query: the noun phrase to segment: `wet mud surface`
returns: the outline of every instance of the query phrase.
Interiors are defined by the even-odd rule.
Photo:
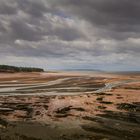
[[[131,80],[135,80],[139,79],[139,75],[128,76],[130,75],[120,76],[113,75],[111,76],[107,75],[97,76],[78,76],[65,76],[67,75],[59,76],[52,76],[46,77],[37,75],[33,75],[29,76],[26,75],[26,80],[20,76],[15,78],[20,81],[19,84],[29,84],[28,86],[23,85],[20,87],[23,91],[26,87],[27,93],[19,96],[13,94],[14,91],[11,92],[9,96],[4,95],[0,96],[0,140],[140,140],[140,93],[139,89],[140,85],[140,82],[126,83],[125,85],[121,85],[114,87],[108,91],[100,92],[95,93],[95,89],[103,88],[105,84],[114,82]],[[10,79],[4,78],[0,78],[0,82],[2,83],[2,81],[8,85],[11,80],[15,82],[14,78]],[[49,91],[49,96],[47,91],[43,91],[43,95],[35,95],[39,92],[40,88],[42,93],[42,89]],[[66,93],[72,92],[74,94],[62,95],[61,96],[61,92]],[[28,95],[28,90],[32,90],[34,94],[32,95]],[[1,85],[0,90],[4,88],[4,84],[0,84]],[[57,93],[57,95],[50,93],[50,91]],[[68,79],[62,80],[58,80],[66,78]],[[39,85],[43,83],[46,85]],[[19,92],[20,89],[15,91]],[[13,83],[14,89],[15,85]],[[76,94],[79,92],[81,94]],[[18,83],[16,80],[16,84]],[[51,84],[47,83],[51,82]],[[30,87],[34,85],[34,87]]]

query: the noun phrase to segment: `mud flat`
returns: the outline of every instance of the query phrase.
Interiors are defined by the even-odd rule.
[[[140,139],[140,74],[123,74],[93,73],[62,72],[58,73],[26,73],[0,74],[0,139],[3,140],[72,140],[138,140]]]

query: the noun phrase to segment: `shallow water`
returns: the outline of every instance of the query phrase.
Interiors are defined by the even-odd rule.
[[[59,79],[45,83],[28,84],[24,84],[4,85],[0,85],[3,87],[0,87],[0,96],[12,96],[29,95],[44,95],[48,96],[57,95],[77,95],[91,93],[100,93],[104,92],[109,91],[113,88],[123,85],[128,84],[126,83],[131,83],[140,81],[140,80],[124,80],[116,82],[110,83],[106,83],[103,87],[103,84],[101,88],[101,86],[97,84],[96,87],[94,84],[93,88],[91,83],[89,83],[89,87],[84,87],[80,85],[72,85],[73,83],[70,85],[64,84],[66,80],[67,81],[73,81],[74,78],[62,78],[60,79]],[[82,79],[86,77],[82,77],[81,77],[79,80],[84,80]],[[86,78],[87,81],[89,79],[90,81],[90,77]],[[11,87],[8,87],[9,86]]]

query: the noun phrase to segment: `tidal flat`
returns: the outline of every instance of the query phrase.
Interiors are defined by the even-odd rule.
[[[130,73],[125,74],[123,73],[114,73],[92,72],[54,72],[42,73],[35,72],[31,73],[0,73],[0,140],[140,140],[140,74]]]

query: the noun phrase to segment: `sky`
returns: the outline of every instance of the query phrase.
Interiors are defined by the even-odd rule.
[[[49,70],[76,69],[96,69],[112,71],[129,71],[133,70],[140,71],[140,0],[0,0],[0,64],[5,64],[19,66],[23,66],[40,67]]]

